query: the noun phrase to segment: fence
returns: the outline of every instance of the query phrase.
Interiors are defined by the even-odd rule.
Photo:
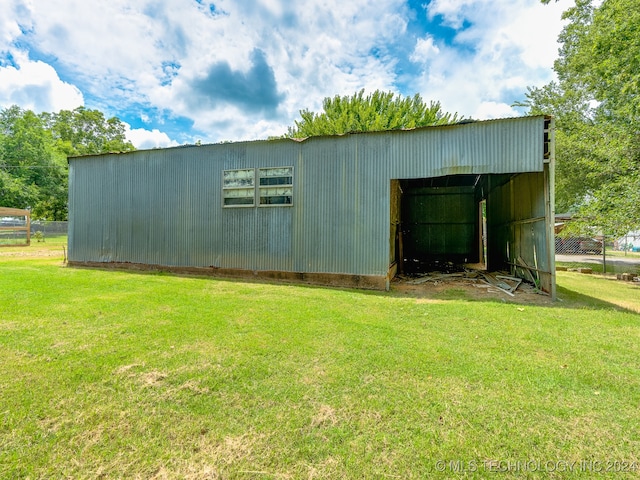
[[[6,207],[0,207],[0,246],[23,245],[29,245],[30,241],[30,211],[28,210]]]
[[[556,237],[555,242],[556,254],[572,254],[576,255],[592,254],[597,255],[602,254],[603,248],[603,241],[597,239],[585,237]]]
[[[3,217],[0,221],[0,246],[23,245],[29,245],[26,226],[28,222],[23,218],[13,218]],[[68,222],[64,221],[39,221],[38,220],[30,222],[30,237],[31,243],[45,241],[48,239],[67,235],[68,231]]]
[[[620,274],[627,273],[635,276],[640,275],[640,254],[630,243],[609,237],[590,238],[586,237],[556,237],[555,241],[556,251],[556,265],[570,268],[587,267],[598,273]]]
[[[31,222],[31,232],[32,242],[42,241],[53,237],[66,236],[68,233],[68,221],[43,221],[37,220]]]
[[[0,246],[5,246],[28,245],[30,240],[28,234],[27,225],[26,221],[14,220],[9,221],[7,220],[0,221]]]

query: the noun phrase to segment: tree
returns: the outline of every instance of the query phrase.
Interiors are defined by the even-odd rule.
[[[116,118],[105,119],[101,112],[80,107],[72,111],[63,110],[57,113],[43,113],[39,114],[13,106],[0,111],[0,201],[4,207],[31,208],[33,218],[52,220],[67,220],[68,175],[67,156],[133,150],[134,146],[126,139],[122,122]]]
[[[559,57],[554,66],[559,80],[540,88],[529,88],[525,105],[530,106],[530,113],[550,113],[556,117],[557,134],[556,141],[557,172],[556,210],[573,211],[578,218],[577,226],[593,225],[607,233],[616,235],[640,227],[640,203],[638,198],[640,189],[640,55],[640,0],[605,0],[601,3],[593,0],[576,0],[575,6],[567,10],[562,17],[568,21],[559,38],[561,45]]]
[[[103,113],[98,110],[91,110],[83,107],[79,107],[72,111],[64,110],[54,114],[44,113],[42,116],[56,143],[56,149],[70,156],[130,151],[135,149],[132,143],[126,139],[124,124],[116,117],[105,119]]]
[[[442,112],[439,102],[424,103],[419,93],[412,97],[407,97],[377,90],[371,94],[365,96],[364,88],[352,96],[342,96],[328,97],[323,100],[323,113],[314,113],[307,109],[300,111],[301,121],[295,120],[295,127],[289,127],[288,132],[284,137],[295,138],[302,138],[311,136],[341,134],[349,132],[378,131],[385,130],[405,129],[431,125],[439,125],[451,123],[461,120],[456,114]]]
[[[55,201],[60,197],[61,189],[66,192],[66,175],[61,164],[62,156],[55,153],[51,135],[46,129],[40,117],[29,110],[25,111],[15,106],[0,112],[0,195],[3,205],[21,208],[32,207],[34,216],[55,219],[66,217],[66,198]],[[46,200],[50,204],[48,208],[42,208],[41,203]]]

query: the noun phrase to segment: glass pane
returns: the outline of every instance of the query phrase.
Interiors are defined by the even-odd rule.
[[[292,177],[293,167],[279,167],[277,168],[269,168],[259,169],[259,175],[262,179],[262,177],[286,177],[284,176]]]
[[[249,205],[249,206],[253,205],[253,198],[225,198],[224,201],[224,206],[243,205]]]
[[[254,189],[252,188],[246,189],[248,188],[241,188],[237,189],[237,188],[224,190],[224,198],[254,198]]]
[[[244,169],[242,170],[227,170],[223,172],[223,187],[239,187],[254,186],[254,169]]]
[[[270,196],[268,197],[260,197],[260,205],[292,205],[292,196]]]
[[[284,187],[276,187],[260,188],[260,197],[267,196],[274,196],[285,195],[292,196],[293,188],[289,186]]]
[[[260,178],[259,183],[260,181],[260,185],[291,185],[292,183],[292,177],[288,176],[290,177],[272,177]]]

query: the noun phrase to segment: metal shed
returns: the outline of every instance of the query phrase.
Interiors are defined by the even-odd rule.
[[[551,117],[537,116],[401,130],[315,137],[300,141],[288,139],[191,146],[69,158],[69,262],[73,265],[155,268],[222,275],[245,275],[384,289],[399,269],[418,270],[433,262],[447,260],[472,263],[486,260],[488,270],[507,270],[555,296],[554,235],[554,123]]]

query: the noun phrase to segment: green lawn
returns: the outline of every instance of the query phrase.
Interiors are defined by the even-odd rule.
[[[627,252],[622,251],[610,250],[607,248],[606,252],[606,256],[615,257],[623,257],[639,259],[637,260],[640,261],[640,252],[626,251]]]
[[[339,478],[497,478],[525,477],[558,478],[637,478],[640,467],[640,288],[626,283],[572,273],[558,273],[560,302],[545,306],[470,300],[457,290],[425,298],[393,293],[67,268],[62,265],[62,246],[52,245],[50,256],[18,255],[26,249],[0,249],[0,478],[254,478],[258,479]]]
[[[616,274],[627,273],[634,275],[640,275],[640,260],[638,263],[622,264],[615,265],[610,262],[607,263],[606,268],[606,275],[615,277]],[[556,261],[556,267],[561,266],[569,269],[588,268],[592,269],[593,273],[602,275],[604,270],[602,262],[598,263],[588,262],[562,262]]]

